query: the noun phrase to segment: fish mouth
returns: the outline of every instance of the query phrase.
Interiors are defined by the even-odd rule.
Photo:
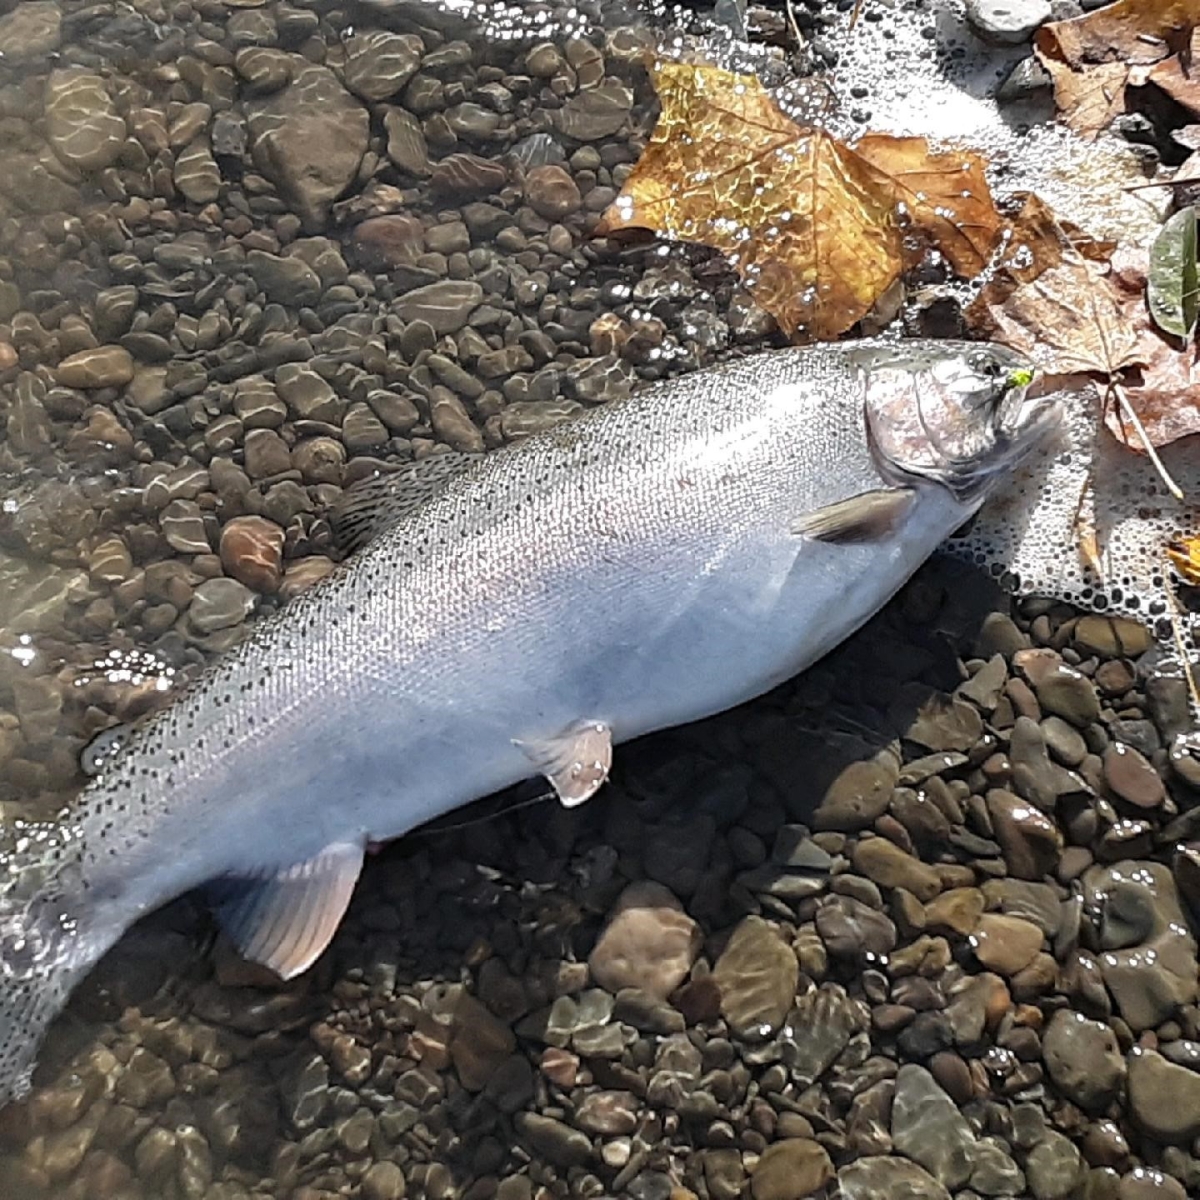
[[[1079,389],[1082,376],[1054,374],[1040,371],[1013,371],[1014,385],[1003,394],[997,407],[994,423],[997,433],[1011,445],[1015,457],[1022,457],[1052,431],[1062,419],[1064,393]]]

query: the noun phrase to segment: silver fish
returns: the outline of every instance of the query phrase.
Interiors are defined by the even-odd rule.
[[[189,889],[216,882],[215,915],[243,954],[290,978],[310,966],[328,945],[347,907],[368,843],[393,839],[426,820],[540,771],[567,805],[586,801],[605,781],[615,743],[718,712],[770,689],[824,655],[876,612],[1054,423],[1055,399],[1034,396],[1028,366],[1008,350],[974,343],[858,343],[766,354],[662,384],[482,459],[435,458],[353,493],[337,519],[344,535],[367,545],[330,578],[251,631],[242,645],[130,738],[101,773],[50,822],[14,822],[0,833],[0,1102],[26,1092],[39,1041],[79,980],[138,918]]]

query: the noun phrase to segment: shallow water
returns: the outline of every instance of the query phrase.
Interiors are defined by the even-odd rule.
[[[99,967],[50,1036],[31,1100],[0,1114],[0,1193],[6,1197],[205,1198],[634,1196],[635,1200],[894,1196],[1174,1197],[1200,1185],[1200,1011],[1196,1005],[1196,764],[1168,750],[1188,718],[1183,684],[1150,675],[1143,634],[1042,601],[1010,605],[964,568],[933,563],[870,626],[803,679],[740,711],[625,748],[606,792],[575,812],[518,790],[405,839],[369,864],[344,927],[315,970],[282,989],[234,957],[188,898],[142,923]],[[639,54],[655,35],[631,6],[492,6],[490,25],[400,0],[354,5],[208,2],[93,4],[33,0],[0,16],[0,123],[7,153],[0,183],[0,798],[5,818],[48,811],[80,785],[79,754],[95,732],[157,706],[255,620],[327,572],[334,555],[325,510],[354,479],[440,447],[488,449],[650,381],[781,341],[724,264],[703,250],[593,241],[586,233],[635,162],[656,113]],[[837,45],[844,16],[811,4],[797,13],[818,54]],[[788,45],[782,14],[751,14],[762,40]],[[604,929],[628,885],[639,903]]]

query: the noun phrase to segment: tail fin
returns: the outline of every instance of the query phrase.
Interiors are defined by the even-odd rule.
[[[46,1030],[67,1002],[72,990],[100,954],[82,933],[79,921],[86,916],[77,900],[83,889],[73,882],[78,876],[75,851],[58,826],[18,821],[0,832],[0,1107],[27,1094],[37,1054]]]

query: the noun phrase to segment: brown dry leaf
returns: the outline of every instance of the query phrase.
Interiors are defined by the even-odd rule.
[[[1034,50],[1053,78],[1057,106],[1065,122],[1083,136],[1093,137],[1126,110],[1126,89],[1131,86],[1140,86],[1152,77],[1152,67],[1174,54],[1186,54],[1192,33],[1200,22],[1200,0],[1120,0],[1116,3],[1069,20],[1048,23],[1037,31]]]
[[[647,228],[669,238],[703,243],[727,254],[763,308],[770,311],[785,332],[817,338],[835,337],[857,322],[902,270],[900,233],[890,196],[866,163],[822,131],[801,129],[780,111],[757,79],[709,67],[664,62],[651,71],[663,110],[650,141],[616,201],[603,214],[595,232],[605,234],[633,227]]]
[[[651,70],[663,111],[648,145],[618,198],[603,215],[595,231],[602,235],[638,226],[671,238],[703,243],[727,254],[757,300],[790,336],[800,339],[837,337],[863,318],[898,279],[905,265],[899,207],[907,209],[910,223],[928,233],[954,265],[975,274],[984,264],[999,223],[984,179],[982,159],[968,153],[934,153],[922,139],[870,137],[867,156],[850,149],[821,129],[802,127],[783,114],[757,79],[706,66],[665,62]]]
[[[1119,0],[1077,18],[1047,23],[1038,30],[1035,43],[1040,52],[1051,54],[1077,68],[1090,64],[1119,61],[1130,65],[1155,63],[1185,48],[1191,32],[1200,21],[1200,4],[1195,0]]]
[[[990,260],[1003,221],[993,204],[986,179],[984,160],[976,153],[959,150],[933,150],[925,138],[867,134],[859,140],[854,149],[890,183],[894,194],[905,207],[910,225],[923,233],[927,240],[937,245],[958,274],[970,278],[980,273]]]
[[[1088,373],[1110,377],[1137,361],[1138,345],[1108,276],[1107,266],[1082,253],[1076,242],[1059,226],[1050,209],[1038,196],[1030,194],[1011,227],[1009,242],[994,275],[965,313],[969,325],[977,331],[1024,353],[1054,374]]]
[[[1154,325],[1145,303],[1147,256],[1145,251],[1127,249],[1121,252],[1111,278],[1114,294],[1121,309],[1130,336],[1136,339],[1134,362],[1126,372],[1123,387],[1127,398],[1153,445],[1160,447],[1200,431],[1200,362],[1194,345],[1179,348],[1165,339]],[[1122,417],[1119,407],[1114,405],[1106,410],[1106,426],[1120,440],[1135,449],[1141,448],[1137,434]]]

